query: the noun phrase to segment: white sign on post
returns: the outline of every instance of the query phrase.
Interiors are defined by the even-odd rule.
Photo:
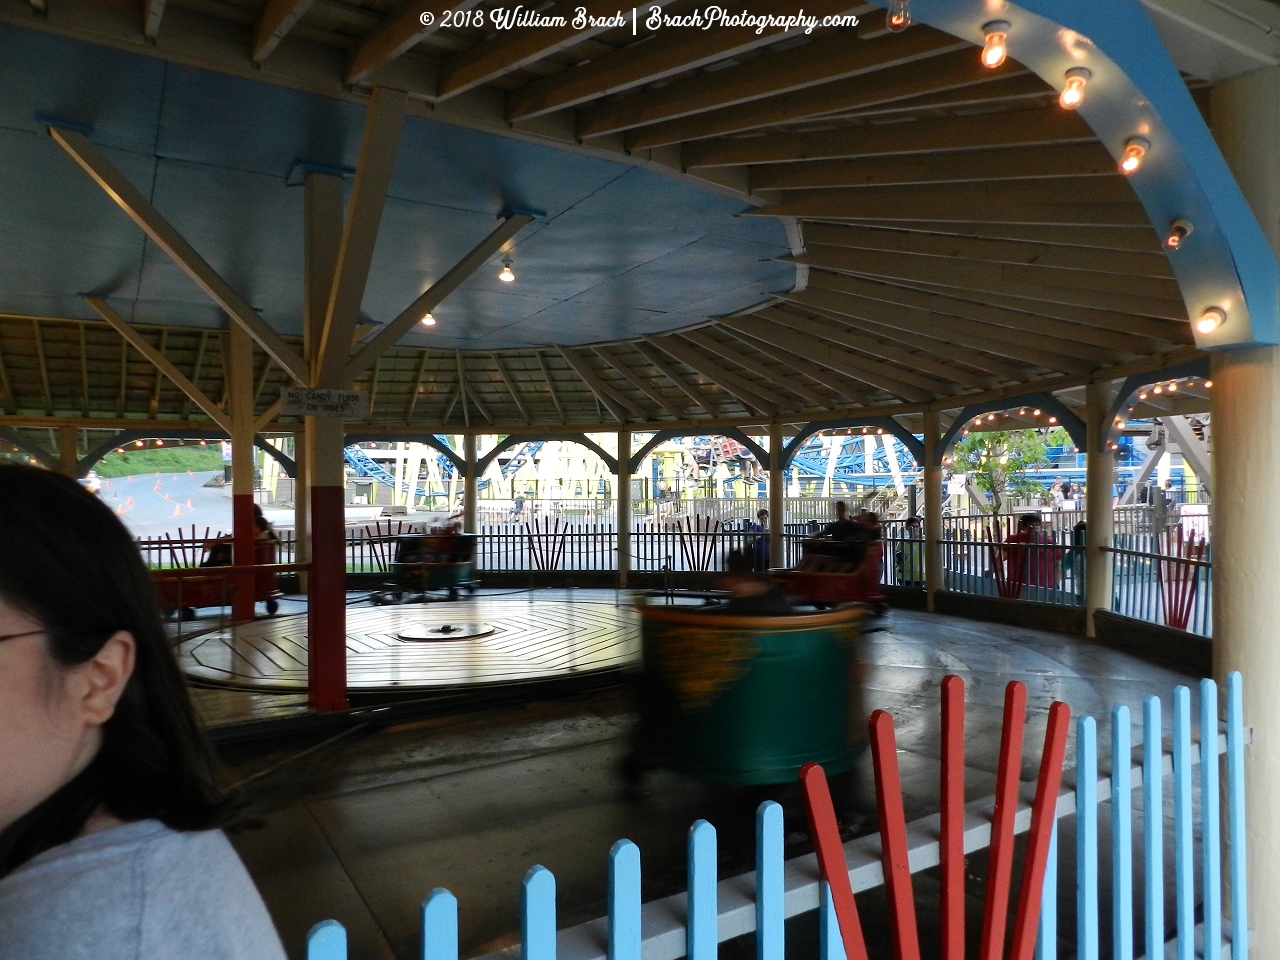
[[[362,420],[367,418],[369,409],[369,393],[362,391],[322,388],[283,387],[282,392],[282,415],[341,418],[349,420]]]

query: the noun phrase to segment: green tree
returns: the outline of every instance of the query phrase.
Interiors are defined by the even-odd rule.
[[[1026,475],[1026,471],[1051,464],[1047,456],[1047,445],[1070,445],[1070,440],[1064,429],[1055,428],[1047,431],[1031,429],[1011,431],[975,432],[964,438],[956,445],[953,457],[955,470],[969,475],[977,487],[988,495],[991,501],[986,510],[994,515],[1003,512],[1008,500],[1043,495],[1044,489],[1042,481]]]

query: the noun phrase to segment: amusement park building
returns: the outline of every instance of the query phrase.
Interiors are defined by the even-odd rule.
[[[928,589],[939,589],[941,462],[970,418],[1009,428],[1030,405],[1054,415],[1089,455],[1088,608],[1106,606],[1112,457],[1114,421],[1212,408],[1216,672],[1243,671],[1256,745],[1249,773],[1252,892],[1259,905],[1280,897],[1280,660],[1275,642],[1280,561],[1280,267],[1280,8],[1263,0],[910,0],[911,28],[895,33],[878,5],[818,0],[816,29],[650,26],[646,8],[620,25],[574,25],[577,0],[543,10],[551,25],[502,27],[488,2],[125,0],[5,0],[0,7],[0,424],[8,441],[74,475],[129,437],[232,438],[237,554],[252,555],[251,438],[263,434],[298,438],[299,522],[312,566],[312,699],[318,710],[344,705],[343,448],[352,438],[433,441],[437,433],[462,434],[468,525],[474,525],[478,435],[504,435],[507,443],[617,431],[616,473],[625,478],[645,450],[633,435],[723,434],[745,443],[770,470],[770,500],[782,501],[781,469],[802,439],[823,428],[871,426],[897,435],[924,463]],[[359,391],[368,399],[362,419],[284,416],[279,396],[289,386]],[[1280,917],[1260,909],[1255,956],[1280,956]],[[626,578],[628,483],[620,483],[619,576]],[[1176,399],[1140,394],[1147,383],[1188,381]],[[761,0],[748,13],[785,16],[792,4]],[[612,15],[616,5],[584,1],[586,17]]]

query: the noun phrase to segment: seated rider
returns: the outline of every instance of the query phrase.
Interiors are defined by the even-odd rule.
[[[839,573],[853,573],[862,565],[866,552],[866,545],[871,536],[869,527],[848,516],[847,507],[843,501],[836,501],[835,508],[837,519],[823,528],[816,538],[804,543],[804,556],[798,568],[810,572]]]
[[[726,602],[714,608],[712,612],[737,615],[758,616],[775,616],[793,613],[790,597],[783,586],[753,573],[751,559],[742,550],[732,549],[726,557],[726,574],[722,579],[723,588],[730,592],[731,598]]]

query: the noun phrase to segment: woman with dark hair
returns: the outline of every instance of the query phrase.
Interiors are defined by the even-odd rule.
[[[236,819],[236,807],[215,783],[213,756],[197,725],[180,672],[167,644],[152,580],[131,537],[109,508],[70,479],[28,467],[0,468],[0,956],[30,960],[166,960],[196,956],[213,960],[283,960],[283,949],[257,890],[220,828]]]

